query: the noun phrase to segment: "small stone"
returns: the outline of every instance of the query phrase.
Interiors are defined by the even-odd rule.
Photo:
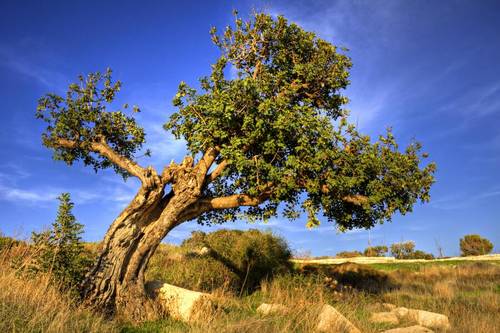
[[[435,332],[425,327],[418,325],[414,325],[416,326],[412,326],[403,328],[397,328],[384,331],[381,333],[433,333]]]
[[[331,305],[325,304],[322,309],[318,317],[319,321],[316,330],[320,332],[335,332],[358,333],[362,332],[357,328],[346,318]]]
[[[287,309],[284,305],[280,304],[272,304],[262,303],[256,310],[257,313],[264,315],[280,314],[284,313],[288,310]]]
[[[394,324],[395,325],[399,323],[399,320],[396,314],[392,312],[379,312],[377,313],[372,313],[370,320],[371,322],[376,323]]]

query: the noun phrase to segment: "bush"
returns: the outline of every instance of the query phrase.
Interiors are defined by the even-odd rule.
[[[384,245],[379,245],[381,246],[375,246],[369,247],[364,250],[364,256],[373,257],[380,257],[385,256],[385,255],[388,251],[388,247]]]
[[[86,253],[80,236],[83,231],[83,226],[77,222],[71,211],[74,205],[71,201],[69,193],[64,193],[59,196],[60,204],[57,217],[55,221],[52,225],[52,229],[39,233],[32,232],[32,239],[36,254],[30,269],[34,272],[49,272],[61,286],[65,288],[70,288],[78,285],[82,282],[86,272],[90,264],[90,260]]]
[[[493,248],[493,244],[487,239],[480,236],[476,234],[472,234],[468,235],[465,235],[464,238],[460,239],[460,248],[462,256],[468,256],[483,255],[491,253]]]
[[[361,252],[357,251],[343,251],[336,254],[336,258],[348,258],[359,257],[363,255]]]
[[[208,256],[224,264],[228,269],[239,277],[241,289],[252,290],[256,288],[262,279],[290,270],[291,266],[290,260],[291,256],[291,252],[285,240],[280,237],[274,235],[270,232],[263,232],[255,229],[251,229],[247,231],[222,229],[211,233],[206,234],[202,232],[193,232],[191,237],[183,242],[181,246],[186,249],[200,249],[204,247],[208,248]]]
[[[0,232],[0,251],[2,250],[6,250],[10,248],[19,244],[20,242],[14,238],[8,237],[4,235]]]
[[[430,260],[434,259],[434,255],[430,253],[426,253],[426,252],[419,250],[417,250],[410,254],[409,259],[423,259]]]

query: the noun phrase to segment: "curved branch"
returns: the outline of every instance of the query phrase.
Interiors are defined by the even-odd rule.
[[[142,167],[135,162],[119,154],[115,151],[102,139],[101,141],[89,143],[90,150],[97,153],[106,158],[114,164],[119,167],[123,169],[132,175],[140,179],[143,183],[147,183],[148,176],[151,169]],[[63,138],[59,138],[52,140],[53,147],[58,147],[70,149],[79,148],[81,144],[78,141],[70,140]]]

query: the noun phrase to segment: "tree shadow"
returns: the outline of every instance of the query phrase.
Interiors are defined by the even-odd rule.
[[[354,289],[374,294],[379,294],[388,291],[396,289],[400,287],[387,273],[371,268],[367,266],[353,263],[345,263],[333,265],[320,265],[308,264],[297,269],[300,274],[308,276],[313,275],[317,275],[323,278],[327,286],[336,290]]]

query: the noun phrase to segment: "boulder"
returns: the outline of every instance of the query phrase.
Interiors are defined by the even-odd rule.
[[[167,284],[163,284],[157,293],[159,299],[165,308],[172,317],[185,321],[193,321],[202,310],[210,308],[212,305],[210,294],[190,290]]]
[[[418,324],[429,328],[441,330],[450,330],[450,325],[449,320],[447,316],[442,314],[421,310],[410,309],[408,313],[408,318],[418,323]]]
[[[391,311],[400,319],[402,319],[407,317],[409,313],[409,309],[404,307],[399,307]]]
[[[399,320],[397,315],[393,312],[379,312],[377,313],[372,313],[370,320],[371,322],[376,323],[394,324],[394,325],[399,323]]]
[[[403,328],[396,328],[384,331],[381,333],[433,333],[435,332],[425,327],[418,325],[414,325],[416,326],[412,326]]]
[[[271,304],[263,303],[256,309],[257,313],[264,315],[281,314],[286,313],[287,309],[284,305],[280,304]]]
[[[357,328],[346,318],[332,306],[325,304],[322,309],[318,317],[318,324],[315,331],[322,332],[335,332],[358,333],[362,332]]]

